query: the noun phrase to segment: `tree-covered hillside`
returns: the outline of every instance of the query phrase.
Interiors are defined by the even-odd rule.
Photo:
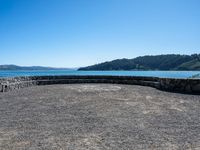
[[[106,62],[90,66],[81,68],[78,69],[81,70],[200,70],[200,54],[186,55],[179,55],[173,54],[170,54],[166,55],[146,56],[139,57],[132,59],[119,59],[108,62]]]

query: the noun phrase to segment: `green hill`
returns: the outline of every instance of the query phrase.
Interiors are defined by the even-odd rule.
[[[182,64],[175,69],[179,70],[200,70],[200,61],[197,60],[193,60]]]
[[[124,70],[200,70],[200,66],[199,55],[181,55],[170,54],[166,55],[146,56],[139,57],[132,59],[119,59],[94,65],[86,67],[79,68],[78,70]]]

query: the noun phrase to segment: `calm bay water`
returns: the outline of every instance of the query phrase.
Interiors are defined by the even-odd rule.
[[[109,75],[118,76],[116,75],[125,76],[147,76],[158,77],[177,78],[189,78],[195,75],[200,74],[200,71],[85,71],[67,70],[50,70],[46,71],[42,70],[33,70],[35,71],[30,70],[30,71],[25,70],[22,70],[18,71],[0,71],[0,77],[8,77],[27,76],[35,76],[58,75]]]

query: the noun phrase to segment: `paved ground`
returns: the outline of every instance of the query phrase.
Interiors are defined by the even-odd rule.
[[[95,84],[74,84],[72,85],[57,85],[32,87],[15,91],[4,93],[0,93],[0,149],[28,149],[32,150],[39,149],[63,149],[67,149],[71,150],[76,149],[100,149],[104,150],[109,149],[137,149],[200,149],[200,96],[189,95],[170,93],[157,90],[153,88],[147,87],[129,85]]]

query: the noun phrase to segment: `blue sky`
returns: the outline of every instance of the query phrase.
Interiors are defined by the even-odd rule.
[[[173,53],[180,54],[185,54],[200,53],[200,0],[0,0],[0,64],[14,64],[26,66],[39,65],[43,66],[64,67],[77,67],[90,65],[119,58],[132,58],[144,55],[169,54]]]

